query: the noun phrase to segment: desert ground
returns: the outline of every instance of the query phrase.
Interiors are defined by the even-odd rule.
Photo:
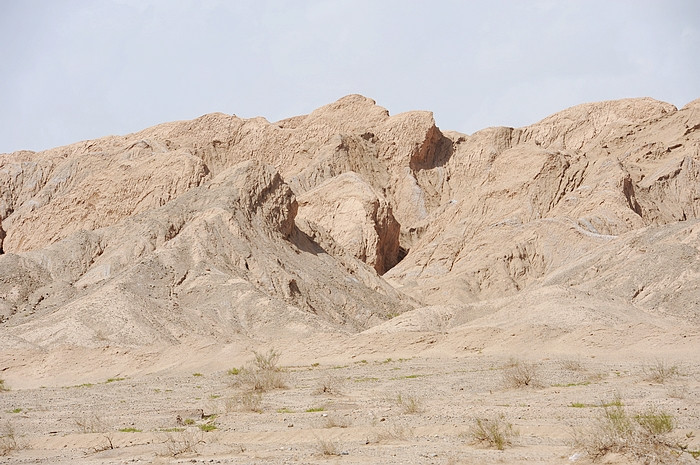
[[[167,463],[538,464],[642,464],[699,463],[700,444],[700,99],[678,108],[650,97],[591,103],[571,107],[524,128],[491,127],[470,135],[439,129],[429,111],[392,114],[364,96],[351,95],[304,115],[276,122],[219,113],[43,151],[0,154],[0,463],[91,464]]]
[[[41,374],[34,365],[24,367],[16,388],[0,395],[3,425],[13,427],[18,447],[0,463],[236,463],[474,464],[485,463],[591,463],[586,448],[593,446],[605,410],[618,401],[630,417],[651,412],[672,415],[674,429],[662,439],[673,447],[668,450],[624,450],[601,457],[600,463],[643,463],[647,453],[652,463],[696,463],[690,452],[700,449],[700,369],[694,354],[664,359],[655,351],[635,356],[608,353],[604,350],[565,351],[549,355],[497,349],[453,348],[449,333],[420,333],[388,339],[377,336],[335,341],[332,335],[304,346],[259,347],[254,350],[265,359],[272,349],[279,354],[279,387],[260,385],[256,391],[245,370],[255,370],[252,351],[247,357],[232,347],[188,345],[187,354],[134,352],[105,348],[100,366],[80,370],[86,353],[53,355],[76,365],[62,377],[48,360]],[[503,428],[503,451],[475,434],[476,419],[491,421]],[[323,357],[314,354],[334,344],[339,346]]]

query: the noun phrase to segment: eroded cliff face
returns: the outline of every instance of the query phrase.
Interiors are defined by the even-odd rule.
[[[660,237],[654,263],[672,264],[659,258],[672,255],[677,266],[692,267],[696,256],[678,244],[695,244],[700,203],[700,103],[694,101],[679,110],[668,104],[645,98],[586,104],[567,109],[526,128],[489,128],[471,135],[439,130],[430,112],[417,111],[394,115],[367,98],[352,94],[307,115],[276,122],[218,114],[156,126],[128,136],[112,136],[37,153],[27,152],[0,155],[0,252],[0,316],[13,335],[4,338],[5,345],[96,344],[104,338],[129,345],[150,341],[175,342],[186,333],[201,334],[224,340],[232,333],[261,337],[280,331],[303,334],[322,329],[362,331],[406,310],[433,305],[452,306],[452,314],[467,304],[537,292],[544,286],[571,286],[607,292],[617,284],[643,288],[620,296],[633,305],[665,301],[669,287],[651,285],[656,276],[642,273],[653,255],[628,254],[630,266],[605,258],[589,261],[601,250],[625,249],[623,244]],[[676,276],[681,289],[698,288],[696,272]],[[696,317],[670,308],[665,310],[693,322]]]

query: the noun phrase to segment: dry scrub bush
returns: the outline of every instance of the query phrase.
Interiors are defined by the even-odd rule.
[[[680,371],[677,365],[669,365],[663,360],[657,360],[652,364],[643,368],[643,372],[645,373],[645,379],[648,381],[661,384],[672,378],[680,375]]]
[[[422,404],[420,399],[414,396],[409,396],[398,394],[396,401],[397,405],[402,408],[403,413],[408,414],[414,414],[422,412]]]
[[[196,454],[200,445],[204,444],[203,433],[200,429],[189,428],[183,431],[172,433],[168,433],[164,441],[166,450],[165,455],[176,457],[180,455],[189,453]]]
[[[585,369],[580,359],[567,359],[561,361],[561,366],[565,369],[571,371],[584,371]]]
[[[87,416],[78,418],[74,420],[77,427],[83,433],[96,433],[105,432],[109,429],[107,424],[101,418],[96,415],[91,416]]]
[[[414,436],[414,429],[406,426],[398,425],[394,425],[377,434],[376,438],[376,442],[380,442],[403,441],[408,440]]]
[[[475,419],[474,423],[467,434],[474,442],[484,444],[488,447],[503,450],[508,446],[512,445],[514,438],[518,436],[518,432],[514,429],[512,425],[504,420],[503,417],[492,419]]]
[[[0,378],[0,392],[5,392],[11,390],[5,384],[5,380]]]
[[[317,447],[320,454],[324,456],[336,456],[341,455],[338,445],[336,442],[330,439],[323,439],[316,436],[317,443]]]
[[[327,416],[324,427],[327,428],[345,428],[349,427],[350,423],[349,419],[332,416]]]
[[[262,405],[263,395],[261,392],[247,391],[233,398],[227,400],[225,406],[227,412],[240,411],[246,411],[258,413],[263,413]]]
[[[275,389],[286,388],[284,373],[278,365],[280,354],[273,349],[271,349],[265,354],[254,352],[255,359],[249,367],[238,370],[237,382],[248,385],[252,391],[264,392]]]
[[[537,367],[535,364],[518,361],[514,361],[504,368],[503,376],[503,380],[506,387],[517,388],[532,387],[536,387],[540,385],[537,375]]]
[[[674,429],[674,419],[670,414],[652,409],[635,415],[630,415],[620,401],[618,400],[603,404],[601,413],[592,427],[584,431],[578,430],[574,432],[574,442],[575,446],[584,450],[593,461],[600,459],[611,453],[626,455],[645,464],[659,464],[674,463],[686,448],[669,441],[665,435]]]
[[[341,378],[332,375],[328,375],[319,381],[319,383],[315,391],[315,393],[320,395],[324,394],[331,395],[340,395],[343,382]]]
[[[5,456],[10,454],[14,451],[19,449],[19,446],[14,428],[8,421],[0,431],[0,456]]]

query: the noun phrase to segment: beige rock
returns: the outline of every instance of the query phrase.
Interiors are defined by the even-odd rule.
[[[324,228],[343,249],[374,268],[380,276],[398,262],[399,242],[399,225],[394,218],[390,207],[386,200],[354,172],[346,172],[299,196],[299,217],[315,223]]]

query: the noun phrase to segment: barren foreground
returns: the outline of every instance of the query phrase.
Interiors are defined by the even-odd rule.
[[[4,427],[12,426],[18,447],[0,463],[232,463],[239,464],[326,463],[369,464],[590,463],[596,443],[604,413],[619,404],[630,419],[647,414],[672,416],[673,430],[658,436],[657,449],[639,450],[636,445],[605,456],[600,463],[671,463],[696,463],[691,454],[700,450],[700,364],[691,356],[663,360],[646,353],[638,357],[569,353],[540,357],[506,356],[507,350],[448,354],[443,350],[451,335],[426,333],[409,336],[410,341],[389,348],[386,340],[377,337],[372,351],[365,345],[368,341],[346,341],[347,354],[315,358],[307,352],[313,348],[280,347],[279,371],[257,368],[249,351],[245,363],[232,348],[200,347],[185,355],[177,367],[160,354],[121,354],[130,359],[139,358],[151,368],[128,376],[106,364],[74,379],[73,385],[51,385],[53,377],[40,379],[47,384],[12,390],[0,395],[0,413]],[[503,435],[503,451],[498,444],[480,440],[474,430],[477,419],[492,421]],[[270,353],[260,346],[258,354],[268,361]],[[274,387],[277,376],[282,387]]]

